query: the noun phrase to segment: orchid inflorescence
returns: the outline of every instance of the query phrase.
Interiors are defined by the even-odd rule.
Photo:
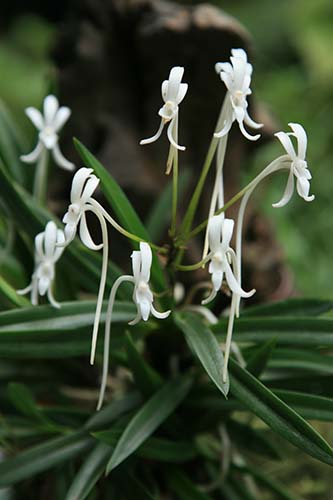
[[[270,163],[244,188],[228,202],[228,206],[241,199],[236,223],[225,215],[226,205],[224,199],[223,166],[229,131],[235,121],[246,139],[253,141],[259,139],[260,135],[251,135],[243,125],[257,129],[263,126],[249,117],[247,97],[252,93],[250,88],[252,68],[243,49],[233,49],[230,62],[216,63],[216,70],[227,89],[209,151],[208,159],[204,166],[197,186],[184,218],[189,224],[182,226],[177,235],[176,220],[178,177],[178,151],[186,149],[178,144],[178,130],[179,106],[186,94],[189,85],[182,83],[184,68],[178,66],[171,69],[168,80],[162,82],[162,96],[164,103],[158,113],[161,118],[159,129],[151,138],[142,140],[140,144],[152,143],[160,137],[164,127],[168,123],[167,136],[170,143],[166,174],[173,173],[173,195],[171,236],[173,240],[176,257],[167,261],[172,271],[196,269],[209,263],[208,272],[211,276],[210,294],[202,300],[202,305],[190,305],[191,310],[195,310],[210,321],[213,316],[210,310],[203,307],[212,302],[225,283],[231,294],[231,302],[225,347],[225,357],[223,371],[223,382],[228,380],[228,359],[231,348],[234,319],[239,316],[240,299],[252,297],[256,290],[244,291],[242,287],[241,257],[242,253],[242,230],[245,210],[250,196],[261,181],[274,172],[286,169],[289,173],[285,191],[280,201],[272,206],[278,208],[288,204],[294,191],[295,179],[298,194],[306,201],[312,201],[315,196],[309,195],[311,175],[306,162],[307,137],[302,125],[290,122],[292,132],[275,134],[286,152]],[[109,250],[107,223],[126,237],[140,243],[139,248],[131,253],[133,274],[118,277],[111,288],[106,315],[104,345],[103,373],[98,408],[102,405],[106,388],[108,371],[110,335],[114,302],[118,288],[124,281],[133,284],[133,301],[137,309],[137,315],[129,324],[134,325],[142,320],[147,321],[151,315],[158,319],[166,319],[172,311],[159,312],[154,305],[154,295],[150,283],[152,260],[152,248],[160,248],[131,234],[117,223],[93,196],[100,181],[91,168],[82,167],[76,172],[73,179],[68,210],[62,219],[65,224],[64,231],[57,229],[54,222],[48,222],[44,232],[35,237],[35,268],[30,286],[18,293],[31,293],[31,303],[37,304],[38,296],[47,294],[53,307],[59,307],[52,294],[52,287],[55,275],[55,265],[65,248],[74,238],[78,230],[82,244],[91,250],[103,250],[102,269],[92,336],[91,363],[94,363],[98,332],[106,283]],[[35,151],[22,159],[26,161],[35,161],[44,150],[51,150],[56,162],[64,168],[73,168],[59,153],[57,132],[69,117],[70,111],[64,107],[58,108],[58,102],[54,96],[48,96],[44,102],[44,118],[35,108],[28,108],[26,112],[39,130],[39,141]],[[193,230],[191,225],[208,171],[215,155],[216,161],[215,179],[207,221]],[[190,238],[206,226],[202,261],[186,267],[181,264],[183,250]],[[95,244],[88,228],[86,214],[93,213],[98,219],[102,235],[102,243]],[[231,248],[235,225],[235,249]],[[297,148],[292,143],[292,137],[296,138]]]

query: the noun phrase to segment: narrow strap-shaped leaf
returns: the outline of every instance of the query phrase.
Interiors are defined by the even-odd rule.
[[[315,352],[302,349],[289,349],[277,348],[273,353],[268,365],[269,368],[275,368],[293,370],[298,370],[307,371],[312,373],[316,372],[329,374],[333,374],[333,356],[326,354],[325,355],[319,352]]]
[[[37,474],[63,463],[88,450],[92,445],[94,441],[92,437],[87,437],[84,433],[79,431],[65,436],[55,438],[23,451],[16,456],[8,459],[0,463],[0,487],[9,486],[25,479],[32,477]]]
[[[272,355],[276,343],[275,339],[271,339],[265,343],[257,349],[255,351],[252,355],[248,360],[246,365],[246,369],[256,377],[259,378],[265,369],[269,360]]]
[[[17,409],[21,413],[29,418],[33,418],[40,422],[44,424],[48,424],[50,423],[44,414],[40,411],[32,394],[28,387],[20,383],[15,383],[13,382],[8,384],[8,392],[9,398],[11,402]]]
[[[210,330],[204,325],[199,317],[192,313],[184,313],[180,314],[175,314],[174,318],[177,325],[185,335],[185,338],[189,346],[197,356],[203,367],[211,379],[222,393],[227,396],[229,389],[229,379],[224,384],[222,376],[224,360],[220,345]]]
[[[241,449],[244,448],[248,451],[254,452],[276,460],[281,458],[279,451],[265,431],[253,428],[249,425],[244,424],[231,419],[227,422],[227,428],[233,443],[239,446]]]
[[[103,474],[111,453],[112,452],[112,448],[104,443],[98,443],[95,447],[85,459],[73,480],[65,498],[65,500],[85,500],[97,482]]]
[[[294,318],[280,317],[249,318],[245,317],[235,321],[233,338],[236,342],[245,343],[264,343],[271,339],[276,339],[276,345],[290,345],[299,346],[303,348],[313,346],[333,346],[333,319],[328,317],[319,318],[311,317],[298,317]],[[225,337],[226,320],[222,320],[217,324],[212,326],[212,331],[216,333],[221,340]]]
[[[87,166],[93,169],[101,182],[101,187],[106,198],[110,204],[119,220],[121,225],[130,232],[146,241],[150,240],[148,232],[124,192],[108,171],[104,167],[86,147],[75,138],[74,143],[81,157]],[[163,291],[166,287],[164,276],[157,257],[153,254],[152,275],[152,282],[158,291]],[[137,248],[138,244],[130,240],[134,247]]]
[[[135,384],[142,393],[144,395],[149,397],[153,394],[160,388],[162,384],[162,380],[158,373],[145,361],[143,357],[138,351],[129,332],[126,332],[126,346],[127,358],[130,368],[132,372]]]
[[[24,297],[18,295],[15,289],[1,276],[0,277],[0,296],[1,294],[6,298],[7,304],[9,304],[18,307],[24,307],[29,305],[29,301]]]
[[[191,380],[187,378],[173,380],[164,385],[161,389],[144,404],[129,423],[120,438],[109,462],[107,468],[107,474],[122,462],[142,445],[155,431],[172,413],[187,395],[191,386]]]
[[[0,128],[1,132],[0,137],[0,157],[6,165],[12,178],[21,184],[24,184],[24,182],[27,177],[24,170],[26,167],[20,160],[20,156],[23,152],[23,149],[27,147],[22,137],[20,136],[18,128],[14,123],[13,119],[8,109],[6,109],[2,101],[0,99]]]
[[[118,400],[114,400],[99,411],[94,414],[85,424],[85,429],[91,432],[95,432],[100,430],[109,425],[116,420],[121,416],[127,413],[135,408],[139,405],[141,401],[141,396],[137,393],[132,393]]]
[[[295,391],[285,390],[274,390],[274,392],[278,397],[291,406],[298,412],[302,414],[305,418],[310,419],[324,421],[333,421],[333,398],[329,398]]]
[[[310,455],[319,460],[333,466],[333,450],[323,438],[299,415],[248,372],[231,359],[230,364],[231,393],[240,401],[252,412],[260,418],[273,430],[290,442]]]
[[[307,298],[292,298],[287,300],[245,308],[242,312],[242,316],[247,317],[277,316],[275,317],[288,316],[292,317],[299,316],[307,316],[311,317],[320,315],[333,309],[333,300],[327,300]]]

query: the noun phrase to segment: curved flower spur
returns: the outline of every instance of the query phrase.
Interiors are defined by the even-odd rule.
[[[33,273],[31,282],[25,289],[16,291],[19,295],[24,295],[31,292],[31,302],[34,306],[38,304],[38,295],[43,296],[47,295],[49,301],[52,306],[56,308],[60,308],[60,304],[54,299],[52,288],[55,277],[55,265],[62,255],[64,248],[60,246],[65,242],[65,236],[62,230],[57,228],[56,224],[52,221],[47,223],[44,231],[38,234],[35,238],[35,269]]]
[[[170,143],[170,150],[167,164],[166,175],[171,172],[175,154],[177,150],[185,150],[185,147],[178,144],[178,123],[179,105],[185,97],[188,87],[188,83],[181,83],[185,68],[176,66],[171,69],[168,80],[163,81],[161,88],[162,97],[165,104],[160,109],[158,113],[161,118],[160,126],[156,134],[149,138],[140,141],[140,145],[148,144],[156,141],[161,135],[165,125],[169,123],[167,131],[167,136]]]
[[[63,106],[59,107],[59,103],[57,99],[54,95],[49,95],[44,99],[43,110],[43,116],[37,108],[31,107],[26,108],[25,112],[31,121],[35,126],[39,132],[38,138],[38,142],[35,148],[31,153],[21,156],[21,160],[27,163],[34,163],[43,155],[49,151],[51,151],[55,163],[60,167],[66,170],[72,171],[74,168],[74,164],[66,159],[61,152],[58,143],[59,138],[58,133],[70,116],[71,110],[67,107]]]
[[[148,321],[150,314],[159,319],[166,319],[172,311],[161,312],[157,311],[153,304],[153,294],[150,288],[149,284],[152,261],[152,252],[148,243],[144,242],[140,242],[140,250],[131,252],[133,275],[124,275],[119,277],[114,283],[111,290],[108,303],[105,325],[104,350],[103,361],[103,372],[97,411],[101,408],[104,398],[107,380],[109,360],[110,337],[112,316],[113,308],[117,291],[119,287],[122,283],[127,281],[134,284],[133,300],[137,308],[137,315],[128,325],[135,325],[141,320]]]

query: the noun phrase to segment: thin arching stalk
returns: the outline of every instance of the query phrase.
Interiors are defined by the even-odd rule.
[[[33,195],[38,202],[43,205],[45,204],[47,187],[48,163],[49,157],[49,153],[47,149],[43,148],[37,161],[34,179],[33,191]]]

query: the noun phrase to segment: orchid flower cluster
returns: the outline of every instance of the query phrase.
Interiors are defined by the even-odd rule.
[[[245,291],[242,287],[241,259],[242,255],[242,230],[245,211],[250,196],[261,181],[273,173],[287,169],[288,179],[283,197],[273,207],[280,208],[287,204],[293,195],[296,180],[297,193],[306,201],[312,201],[315,197],[309,194],[311,176],[306,160],[307,137],[302,125],[290,123],[291,132],[279,132],[275,135],[286,152],[266,166],[261,173],[226,204],[224,198],[223,167],[229,132],[233,124],[237,123],[240,131],[247,140],[257,141],[261,135],[251,135],[244,127],[259,129],[263,125],[254,121],[249,115],[247,98],[251,93],[252,66],[248,61],[246,52],[242,49],[232,49],[230,62],[216,63],[216,70],[226,87],[226,92],[204,167],[181,226],[177,234],[176,216],[177,212],[178,151],[186,149],[178,144],[179,106],[186,96],[188,85],[182,82],[184,67],[172,67],[168,79],[163,81],[161,89],[163,104],[158,113],[161,118],[160,125],[155,135],[139,143],[146,144],[156,141],[167,124],[167,137],[170,144],[167,162],[166,174],[173,173],[172,225],[170,235],[173,239],[176,258],[167,264],[175,271],[189,271],[208,264],[208,272],[211,277],[210,291],[199,305],[191,305],[191,310],[195,310],[207,319],[214,317],[210,310],[204,307],[212,302],[225,285],[232,295],[225,346],[225,356],[222,379],[226,382],[228,375],[228,360],[232,344],[232,334],[235,317],[239,317],[240,299],[252,297],[256,290]],[[142,320],[147,321],[150,315],[162,320],[168,317],[172,311],[159,312],[154,305],[154,294],[150,285],[150,277],[152,262],[152,249],[161,249],[122,228],[93,196],[100,182],[92,169],[83,167],[76,172],[73,178],[68,210],[63,218],[64,230],[57,229],[54,222],[48,222],[44,232],[35,237],[35,268],[30,286],[18,293],[31,293],[31,303],[37,304],[38,294],[42,296],[46,294],[54,307],[59,307],[52,294],[52,288],[55,275],[55,264],[78,232],[83,245],[94,251],[103,250],[102,269],[92,336],[91,363],[94,363],[98,332],[106,283],[109,251],[108,244],[108,223],[123,235],[139,243],[139,249],[131,253],[133,274],[120,276],[113,285],[109,297],[106,316],[104,344],[103,372],[98,407],[102,405],[107,383],[111,324],[115,298],[119,286],[125,281],[134,285],[133,301],[137,309],[137,316],[129,324],[134,325]],[[60,107],[54,96],[48,96],[44,102],[44,118],[35,108],[28,108],[26,112],[39,131],[39,141],[36,148],[31,154],[24,157],[25,161],[35,161],[43,152],[51,150],[58,165],[67,169],[73,167],[59,153],[57,132],[71,114],[68,108]],[[216,163],[215,178],[207,220],[193,230],[192,224],[196,208],[210,167],[215,157]],[[206,233],[203,243],[203,257],[199,263],[187,266],[181,264],[183,249],[192,237],[206,227]],[[95,243],[88,228],[86,214],[92,212],[99,221],[102,237],[101,243]],[[225,216],[226,208],[241,199],[236,222]],[[231,247],[235,225],[235,248]]]

